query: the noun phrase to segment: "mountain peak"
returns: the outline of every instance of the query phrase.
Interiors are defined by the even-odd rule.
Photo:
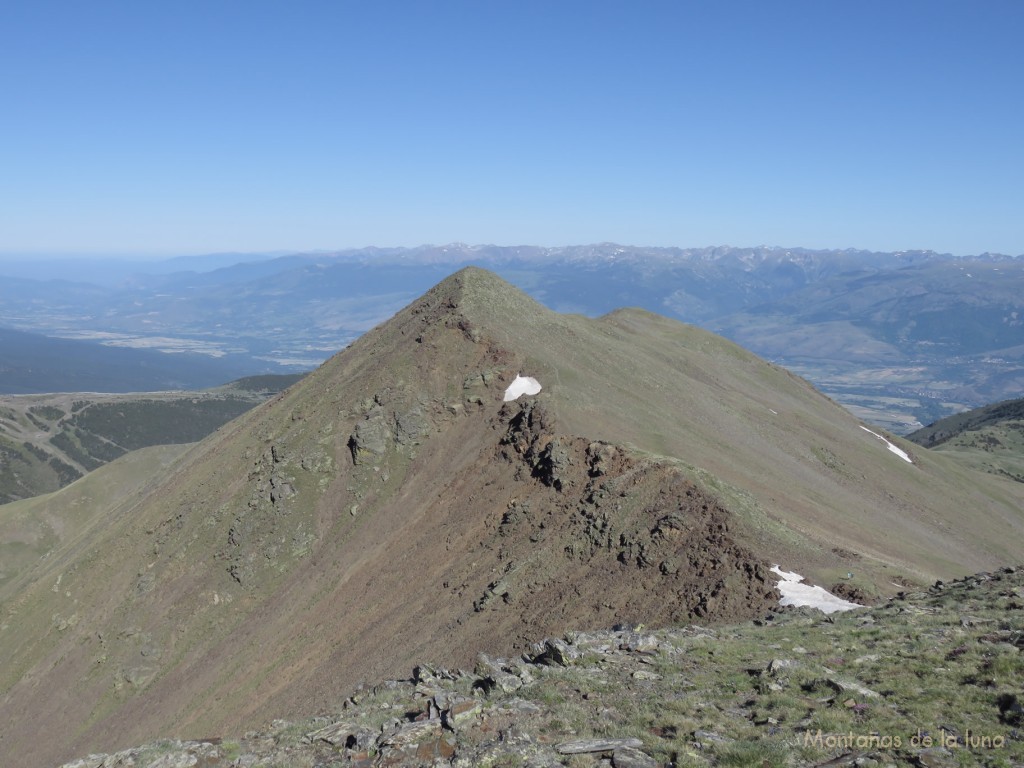
[[[502,380],[518,373],[514,369],[532,349],[539,346],[547,333],[555,332],[564,322],[564,317],[544,307],[521,290],[490,271],[476,266],[467,266],[444,279],[391,318],[352,344],[352,353],[369,348],[376,350],[375,354],[392,361],[386,364],[381,360],[382,375],[387,376],[395,372],[394,356],[418,359],[417,368],[421,373],[430,367],[434,374],[455,375],[457,370],[469,374],[466,365],[478,370],[485,364]],[[460,345],[460,339],[481,348],[473,349]],[[488,362],[478,358],[489,355],[499,357]],[[413,341],[420,346],[419,352],[408,345]],[[340,353],[334,357],[336,362],[347,353]]]
[[[554,314],[521,290],[489,270],[476,266],[466,266],[431,288],[420,300],[413,303],[409,309],[417,314],[428,308],[435,310],[450,310],[472,322],[506,329],[509,323],[516,325],[529,322],[531,318],[548,316]]]
[[[18,577],[18,596],[0,594],[0,742],[26,766],[166,734],[195,736],[244,729],[265,720],[324,710],[346,697],[359,680],[399,676],[414,663],[472,665],[475,652],[519,655],[533,639],[578,627],[723,621],[760,615],[779,600],[770,564],[800,570],[819,583],[876,594],[906,573],[945,575],[1021,560],[1023,491],[1010,482],[986,497],[940,456],[922,455],[907,464],[804,381],[703,330],[635,310],[596,319],[550,312],[489,271],[466,266],[296,384],[195,446],[130,505],[115,497],[96,520]],[[506,388],[519,374],[537,379],[543,391],[505,403]],[[73,737],[63,743],[40,738],[40,723],[60,723]]]

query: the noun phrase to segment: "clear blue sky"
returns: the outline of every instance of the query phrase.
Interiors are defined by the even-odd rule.
[[[201,0],[97,2],[5,2],[0,19],[0,252],[183,253],[325,249],[452,242],[558,245],[608,241],[640,245],[756,245],[1024,253],[1024,3],[1020,0],[802,0],[738,2],[524,0],[312,2]]]

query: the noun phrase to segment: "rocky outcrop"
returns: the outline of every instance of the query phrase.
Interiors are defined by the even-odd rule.
[[[357,465],[371,463],[387,454],[393,436],[384,410],[379,404],[375,404],[366,415],[364,420],[357,424],[349,440],[349,446],[352,453],[353,463]]]
[[[561,543],[561,556],[589,565],[593,573],[599,564],[619,577],[607,586],[611,591],[626,584],[664,596],[665,614],[658,614],[658,621],[724,620],[755,615],[777,599],[768,565],[736,539],[732,514],[688,479],[680,467],[670,461],[641,456],[621,446],[563,434],[541,398],[506,404],[499,416],[506,429],[497,449],[499,457],[517,467],[517,478],[533,482],[522,485],[500,521],[499,536],[507,538],[525,538],[550,548],[554,540]],[[478,611],[485,607],[513,603],[519,585],[530,569],[520,571],[510,564],[505,578],[492,582],[474,606]]]
[[[378,464],[387,458],[389,452],[396,448],[407,451],[423,442],[430,434],[434,426],[422,403],[405,404],[402,399],[396,398],[394,403],[389,402],[391,392],[377,394],[373,400],[365,404],[362,419],[356,423],[348,442],[354,466]]]
[[[307,447],[302,451],[290,449],[284,442],[273,442],[253,462],[247,478],[249,493],[245,505],[235,508],[227,534],[226,545],[218,552],[218,559],[226,561],[226,569],[233,580],[243,587],[250,588],[260,582],[263,574],[281,572],[290,562],[308,555],[313,541],[307,517],[300,510],[305,499],[299,491],[303,485],[310,486],[314,477],[320,487],[327,482],[334,463],[333,459],[321,446]],[[222,507],[208,519],[214,521],[231,512],[230,508]]]

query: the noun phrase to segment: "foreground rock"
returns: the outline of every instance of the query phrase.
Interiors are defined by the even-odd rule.
[[[764,766],[1017,765],[1024,763],[1021,692],[1024,687],[1024,569],[1008,568],[898,597],[880,606],[829,618],[807,609],[783,609],[751,624],[717,629],[686,627],[639,632],[631,628],[573,633],[543,640],[517,659],[480,656],[473,671],[417,667],[410,678],[355,689],[335,713],[297,722],[277,721],[235,739],[169,740],[108,755],[96,755],[66,763],[62,768],[150,768],[294,766],[523,766],[538,768],[567,765],[636,768],[682,765]]]

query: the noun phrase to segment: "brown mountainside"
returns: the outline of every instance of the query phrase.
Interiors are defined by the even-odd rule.
[[[168,736],[197,737],[237,731],[275,717],[299,717],[336,706],[358,682],[405,675],[414,662],[469,666],[478,652],[509,653],[532,639],[573,627],[720,621],[759,614],[778,598],[769,568],[775,561],[828,584],[852,571],[847,590],[876,595],[900,581],[955,575],[1022,559],[1024,486],[981,475],[915,447],[910,464],[803,381],[716,336],[634,309],[593,320],[550,312],[490,273],[470,267],[449,278],[278,397],[222,428],[179,460],[138,503],[115,507],[6,584],[0,600],[0,749],[34,766]],[[507,404],[502,394],[518,373],[537,377],[545,389]],[[58,726],[65,737],[60,743],[44,736]]]

